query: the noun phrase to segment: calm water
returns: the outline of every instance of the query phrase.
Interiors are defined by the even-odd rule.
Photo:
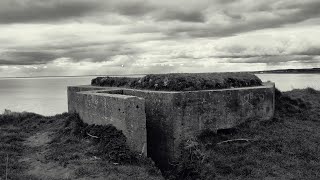
[[[90,84],[90,82],[93,77],[74,77],[62,78],[27,78],[5,79],[0,79],[0,112],[4,112],[4,109],[9,109],[15,111],[25,111],[34,112],[45,115],[53,115],[67,111],[67,86],[76,85]],[[280,90],[285,91],[295,88],[300,88],[311,87],[320,90],[320,74],[259,74],[258,76],[264,81],[273,81]]]
[[[67,111],[67,86],[74,85],[90,84],[90,82],[93,77],[82,77],[62,78],[28,78],[6,79],[0,79],[0,112],[4,112],[4,109],[9,109],[13,111],[27,111],[45,115],[53,115]]]
[[[288,91],[294,89],[301,89],[309,87],[319,90],[320,90],[320,74],[257,74],[258,77],[263,81],[270,81],[275,82],[277,88],[282,91]]]

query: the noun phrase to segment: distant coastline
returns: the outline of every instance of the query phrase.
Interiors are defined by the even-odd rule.
[[[88,77],[93,76],[106,76],[104,75],[81,75],[77,76],[24,76],[10,77],[0,77],[1,78],[9,78],[7,79],[14,78],[54,78],[59,77],[63,78],[68,77],[86,77],[90,76]]]
[[[250,73],[263,74],[320,74],[320,68],[311,68],[309,69],[283,69],[275,70],[259,71],[253,71]]]
[[[10,79],[23,78],[27,78],[25,79],[30,78],[65,78],[80,77],[96,77],[103,76],[101,77],[112,76],[141,76],[144,74],[129,74],[125,75],[84,75],[68,76],[31,76],[25,77],[25,76],[9,77],[0,77],[0,79]]]
[[[310,68],[308,69],[280,69],[274,70],[256,71],[248,71],[249,73],[260,74],[320,74],[320,68]],[[143,76],[146,74],[133,74],[115,75],[108,75],[104,74],[106,75],[83,75],[65,76],[32,76],[24,77],[26,76],[8,77],[0,77],[0,79],[6,79],[25,78],[63,78],[82,77],[97,77],[102,76],[100,77],[113,76],[115,77],[120,76]],[[208,73],[207,71],[206,73]],[[213,71],[212,73],[214,73]]]

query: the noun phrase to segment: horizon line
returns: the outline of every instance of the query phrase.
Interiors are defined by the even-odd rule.
[[[51,75],[45,76],[18,76],[0,77],[1,78],[42,78],[59,77],[80,77],[97,76],[95,77],[102,76],[132,76],[147,75],[145,74],[124,74],[120,75],[108,74],[110,75],[104,74],[94,75],[90,74],[92,75],[63,75],[55,76]],[[305,70],[320,69],[320,68],[316,67],[312,68],[308,68],[294,69],[288,68],[290,69],[279,69],[267,70],[249,71],[236,71],[239,72],[258,73],[265,72],[273,71],[290,70]],[[223,72],[202,72],[205,73],[225,73]],[[169,73],[165,73],[163,74],[167,74]]]

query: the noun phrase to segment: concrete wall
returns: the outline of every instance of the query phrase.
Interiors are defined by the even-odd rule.
[[[81,119],[85,122],[89,124],[106,125],[111,124],[117,128],[117,129],[122,130],[123,134],[127,137],[127,143],[131,149],[140,153],[147,155],[146,125],[145,106],[145,102],[143,98],[132,96],[121,95],[122,91],[115,91],[120,94],[109,94],[109,92],[105,90],[101,92],[97,91],[84,91],[76,92],[77,88],[71,87],[68,90],[69,99],[68,106],[69,112],[74,112],[78,113]]]
[[[221,129],[232,128],[246,121],[252,120],[259,121],[271,119],[274,113],[274,83],[265,83],[264,86],[255,87],[214,90],[193,91],[185,92],[155,91],[104,87],[108,90],[118,90],[111,93],[119,93],[126,95],[140,97],[145,100],[145,111],[147,123],[147,147],[148,155],[161,167],[166,167],[169,163],[174,161],[180,154],[180,145],[183,140],[193,138],[203,130],[207,129],[215,131]],[[88,86],[85,88],[98,88]],[[79,104],[85,104],[83,102]]]

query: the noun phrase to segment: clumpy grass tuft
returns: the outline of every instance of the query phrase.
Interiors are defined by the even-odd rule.
[[[262,81],[258,77],[253,74],[247,73],[174,73],[170,74],[150,74],[145,76],[141,78],[119,77],[99,77],[92,79],[91,84],[95,86],[127,87],[137,89],[161,90],[168,91],[185,91],[206,90],[215,89],[232,88],[243,87],[258,86],[262,85]]]

